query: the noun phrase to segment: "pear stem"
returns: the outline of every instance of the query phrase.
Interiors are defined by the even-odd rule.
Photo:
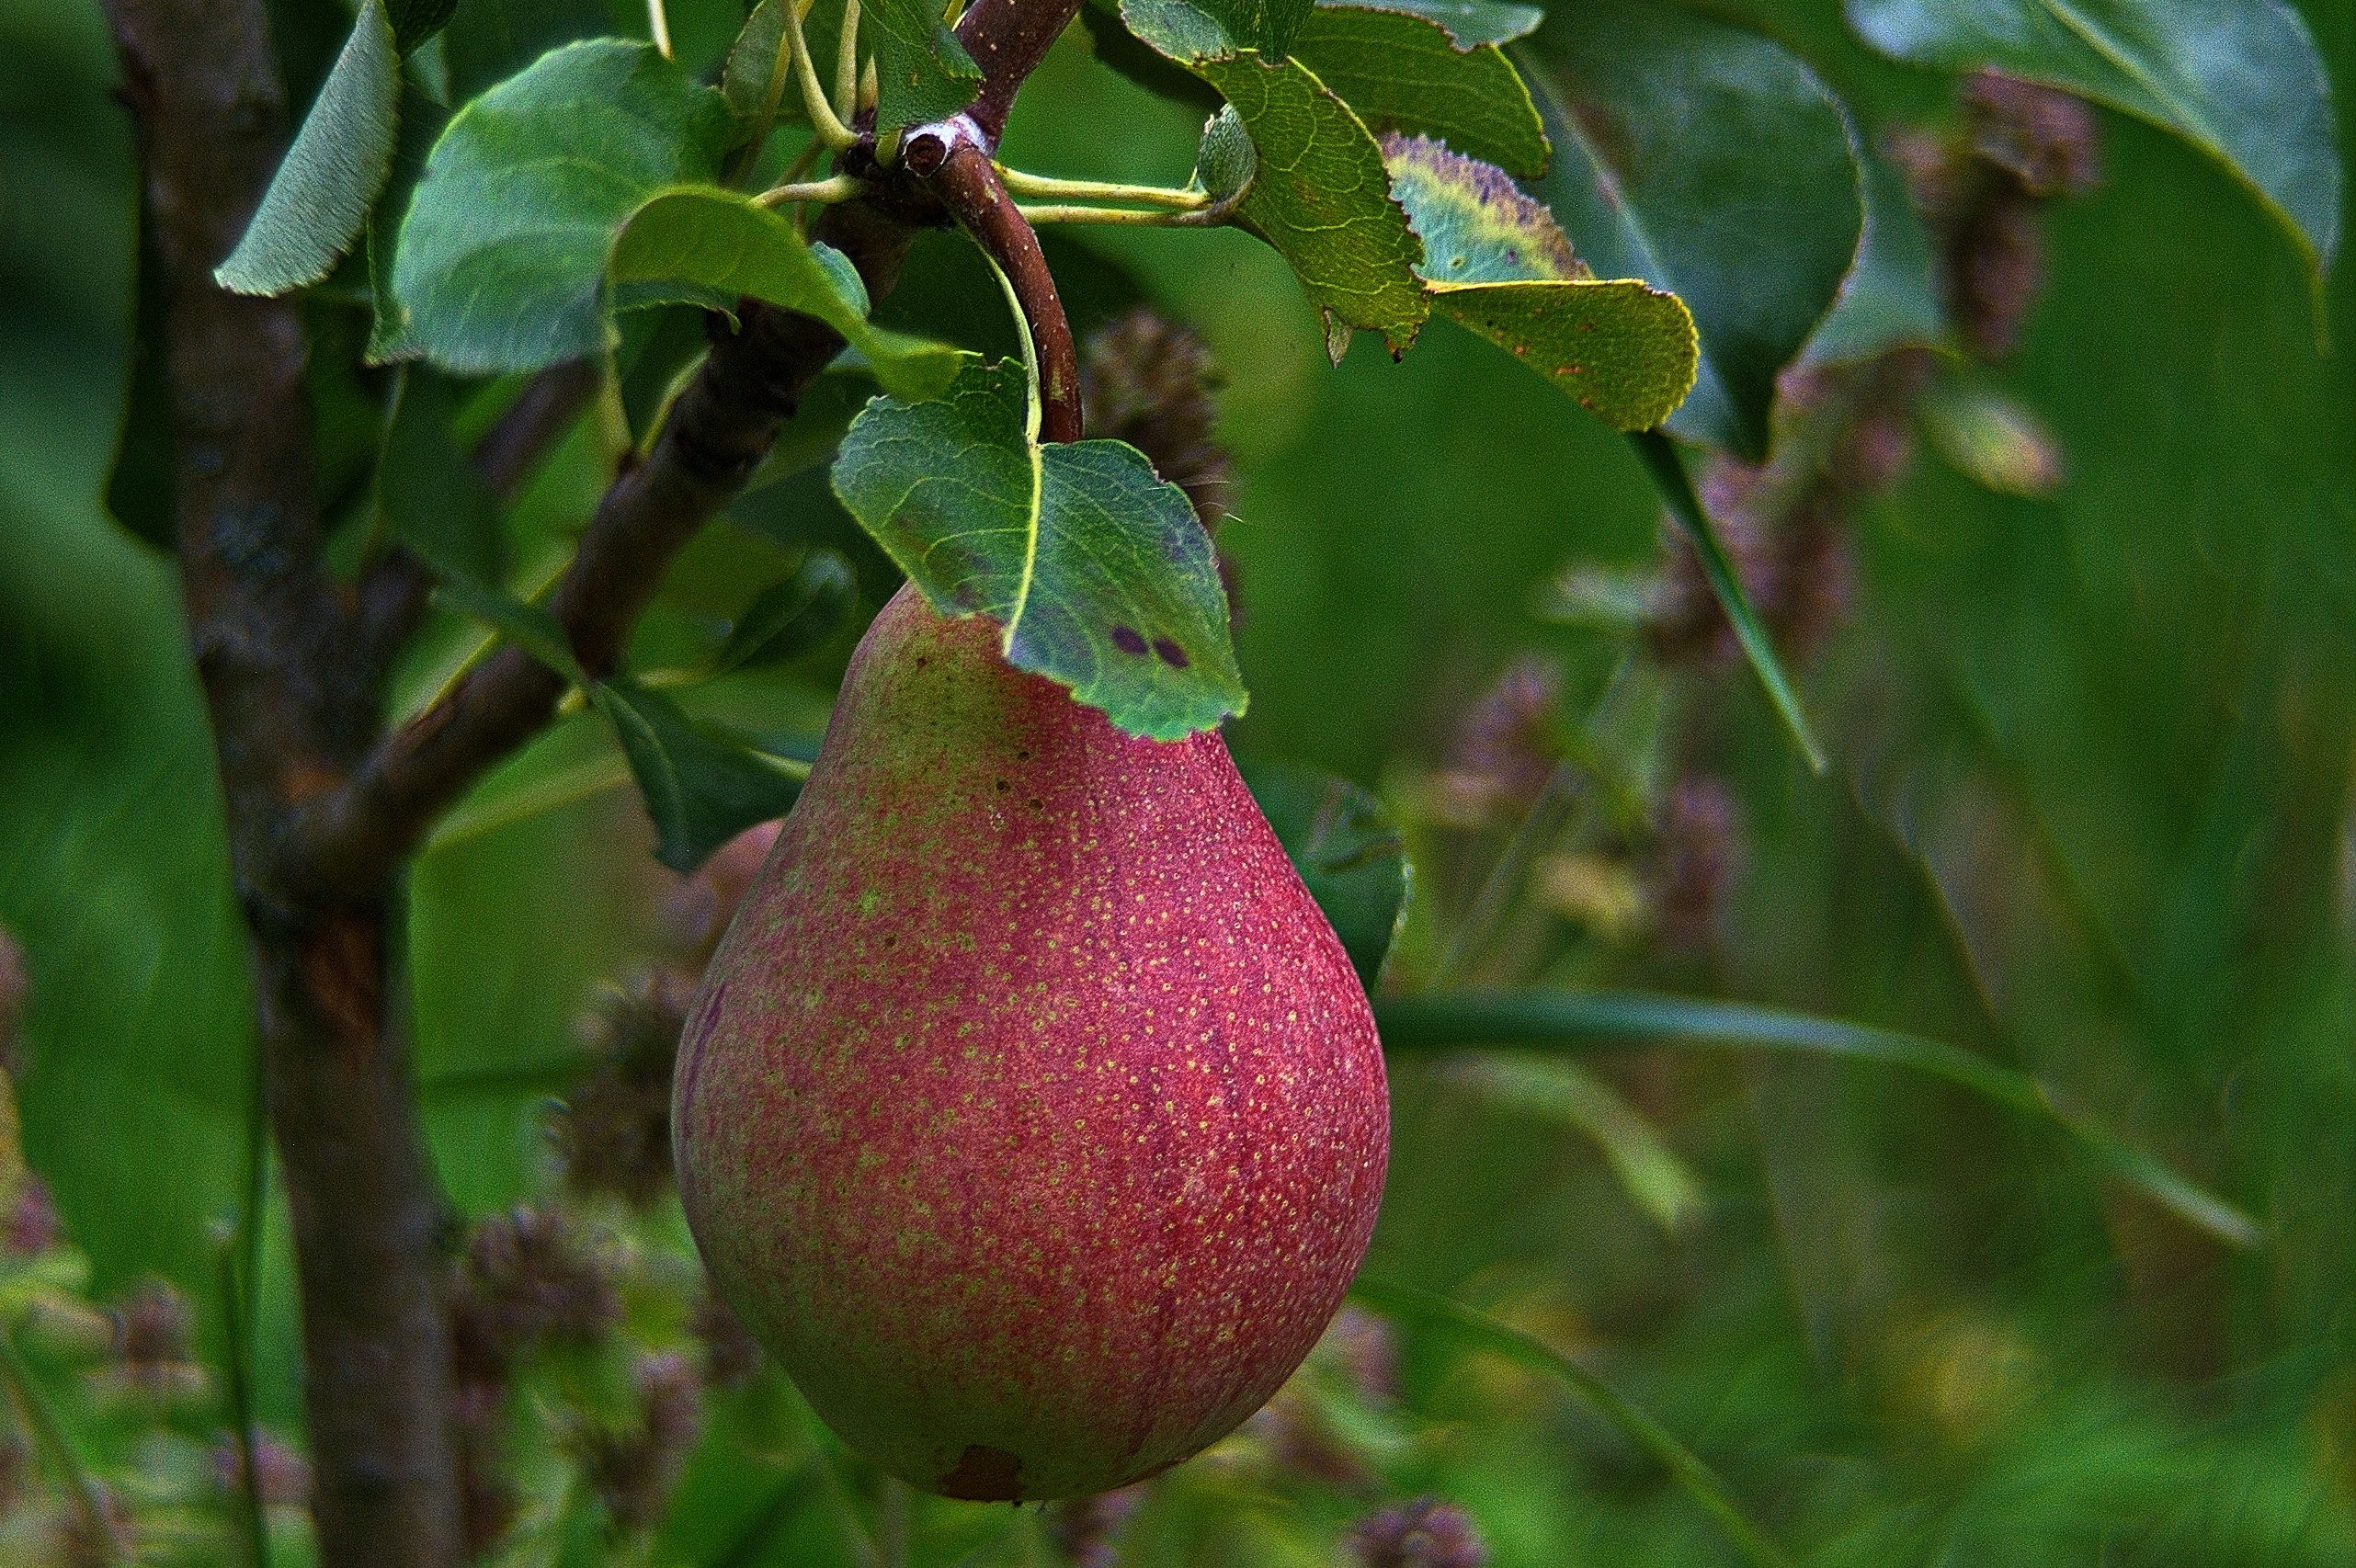
[[[1084,424],[1076,345],[1035,229],[1011,197],[974,121],[962,116],[910,130],[903,142],[904,165],[929,182],[948,210],[999,271],[1024,323],[1030,342],[1035,396],[1040,406],[1039,439],[1048,443],[1081,440]]]

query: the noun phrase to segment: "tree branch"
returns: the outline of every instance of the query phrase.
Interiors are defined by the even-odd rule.
[[[673,556],[743,487],[806,390],[843,346],[821,323],[745,301],[739,331],[722,336],[671,410],[652,451],[612,484],[547,605],[592,677],[609,673]],[[381,884],[420,842],[434,819],[487,771],[547,724],[563,690],[563,678],[515,647],[503,648],[379,745],[342,787],[322,794],[290,826],[279,859],[279,881],[307,901],[324,905]],[[815,234],[851,258],[876,301],[889,293],[915,230],[942,221],[941,194],[904,169],[881,168],[867,137],[844,155],[842,167],[870,183],[861,198],[827,208]],[[982,132],[985,166],[1018,88],[1076,13],[1080,0],[977,0],[958,24],[958,36],[985,72],[973,117]],[[1066,378],[1076,400],[1076,369]]]
[[[981,131],[988,150],[995,153],[1019,90],[1079,11],[1079,0],[974,0],[957,24],[956,35],[985,74],[979,94],[967,112]]]
[[[143,136],[146,223],[166,290],[179,552],[192,642],[212,722],[235,872],[248,913],[263,1082],[290,1197],[305,1335],[305,1385],[322,1559],[336,1568],[448,1568],[460,1555],[455,1474],[448,1430],[450,1359],[437,1249],[439,1206],[411,1100],[405,1044],[385,1027],[385,903],[381,881],[358,888],[334,913],[314,918],[290,905],[273,879],[274,846],[289,812],[337,783],[374,728],[376,696],[353,601],[321,569],[301,316],[292,302],[235,298],[212,284],[211,267],[233,247],[282,152],[283,99],[261,0],[106,0],[126,84]]]

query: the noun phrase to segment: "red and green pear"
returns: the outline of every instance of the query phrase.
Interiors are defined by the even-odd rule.
[[[813,774],[710,967],[683,1038],[674,1107],[679,1183],[689,1222],[716,1283],[823,1417],[859,1452],[916,1486],[973,1500],[1035,1500],[1114,1489],[1188,1459],[1257,1411],[1295,1369],[1332,1316],[1373,1230],[1388,1151],[1387,1099],[1380,1048],[1360,982],[1213,732],[1164,743],[1127,735],[1062,687],[1008,665],[988,620],[944,619],[905,589],[880,614],[856,653]]]

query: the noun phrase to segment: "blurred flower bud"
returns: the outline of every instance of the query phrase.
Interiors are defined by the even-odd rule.
[[[1952,233],[1948,256],[1950,303],[1957,328],[1975,355],[1984,358],[2001,358],[2018,348],[2025,322],[2044,284],[2046,266],[2042,218],[2032,207],[2018,199],[1990,199],[1963,217]]]
[[[720,940],[767,857],[782,825],[781,820],[757,824],[740,832],[717,849],[693,875],[681,879],[665,900],[658,920],[670,945],[684,958],[688,969],[699,972]]]
[[[1740,809],[1725,785],[1713,778],[1690,777],[1677,781],[1661,811],[1652,859],[1652,882],[1655,920],[1664,946],[1673,953],[1690,957],[1710,951],[1717,943],[1728,892],[1741,866]]]
[[[1296,1381],[1284,1386],[1247,1424],[1245,1430],[1259,1441],[1267,1460],[1279,1473],[1337,1489],[1354,1490],[1365,1487],[1373,1477],[1359,1455],[1338,1437],[1305,1386]]]
[[[1390,1403],[1400,1397],[1401,1384],[1397,1339],[1389,1323],[1347,1302],[1339,1311],[1324,1335],[1320,1349],[1330,1355],[1357,1394],[1371,1403]]]
[[[176,1289],[160,1280],[149,1280],[132,1289],[110,1310],[110,1348],[116,1374],[128,1388],[152,1398],[166,1398],[194,1394],[205,1387],[205,1371],[192,1355],[193,1315],[186,1301]]]
[[[99,1482],[90,1481],[81,1499],[69,1499],[59,1511],[55,1530],[57,1559],[67,1568],[113,1568],[140,1561],[130,1506],[120,1494]]]
[[[1486,1550],[1468,1514],[1454,1505],[1426,1497],[1383,1509],[1358,1522],[1347,1539],[1355,1562],[1362,1568],[1481,1568],[1487,1559]]]
[[[701,1387],[691,1365],[680,1355],[666,1353],[641,1357],[632,1372],[640,1405],[636,1425],[620,1433],[598,1433],[588,1439],[584,1459],[588,1483],[604,1504],[617,1534],[637,1534],[657,1522],[696,1439],[701,1420]]]
[[[1443,790],[1464,805],[1468,815],[1478,817],[1526,811],[1542,790],[1558,760],[1560,748],[1554,733],[1555,712],[1563,693],[1560,665],[1539,654],[1526,653],[1517,656],[1463,713],[1440,781]]]
[[[23,1012],[29,985],[22,950],[12,934],[0,927],[0,1074],[12,1078],[22,1074],[23,1065],[19,1042]]]
[[[583,1250],[561,1212],[520,1207],[479,1225],[463,1263],[453,1313],[453,1350],[461,1381],[497,1385],[514,1358],[544,1343],[590,1344],[610,1330],[620,1315],[620,1299],[605,1269]]]
[[[666,965],[636,971],[592,1009],[580,1032],[601,1064],[573,1089],[554,1117],[552,1131],[568,1183],[577,1192],[611,1194],[642,1208],[664,1190],[673,1176],[669,1124],[671,1079],[677,1047],[693,990],[693,977]]]
[[[1201,338],[1147,309],[1139,308],[1091,334],[1085,346],[1081,385],[1089,437],[1125,440],[1144,454],[1161,477],[1185,491],[1206,528],[1214,529],[1228,517],[1233,483],[1233,460],[1213,436],[1216,415],[1213,396],[1222,381]]]
[[[2042,199],[2085,194],[2100,181],[2100,147],[2096,119],[2090,105],[2066,92],[1983,68],[1967,78],[1961,88],[1975,155],[2009,174],[2027,195]]]
[[[4,1220],[0,1218],[0,1252],[14,1256],[29,1258],[51,1251],[63,1241],[63,1227],[48,1190],[39,1177],[27,1171],[20,1180]]]

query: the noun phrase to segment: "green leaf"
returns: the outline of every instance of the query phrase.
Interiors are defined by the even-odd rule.
[[[598,39],[560,48],[459,111],[433,152],[401,230],[392,290],[407,317],[406,344],[447,369],[470,375],[529,369],[607,350],[611,334],[604,305],[604,278],[614,235],[632,212],[666,187],[714,179],[732,120],[718,92],[696,85],[646,43]]]
[[[1756,459],[1766,453],[1776,374],[1795,357],[1828,308],[1859,245],[1862,213],[1850,127],[1841,107],[1801,61],[1759,36],[1651,0],[1624,6],[1574,6],[1557,14],[1514,54],[1539,103],[1556,157],[1539,191],[1598,275],[1636,277],[1676,293],[1693,314],[1702,355],[1696,386],[1669,426],[1678,434]]]
[[[1027,430],[1028,383],[1019,365],[1005,362],[968,366],[939,401],[912,403],[879,397],[850,427],[834,469],[834,488],[847,508],[894,559],[937,611],[952,616],[986,615],[1004,625],[1003,647],[1010,663],[1062,683],[1131,733],[1173,740],[1243,711],[1246,700],[1230,644],[1227,607],[1208,540],[1182,492],[1158,479],[1143,455],[1121,441],[1095,440],[1041,447]]]
[[[452,431],[458,401],[449,381],[427,367],[409,365],[400,371],[375,478],[376,501],[384,531],[443,577],[478,585],[495,584],[500,578],[504,541],[496,508]]]
[[[808,771],[806,764],[768,756],[700,725],[664,695],[624,680],[612,680],[590,688],[590,700],[609,723],[626,756],[657,834],[657,859],[680,874],[691,873],[711,852],[748,826],[781,816],[793,805]]]
[[[1314,8],[1314,0],[1121,0],[1121,18],[1135,36],[1166,57],[1186,63],[1254,51],[1280,62],[1291,51],[1293,40]]]
[[[1238,769],[1303,880],[1341,940],[1363,985],[1371,990],[1404,918],[1410,875],[1401,835],[1378,801],[1353,782],[1310,768],[1276,761],[1238,759]]]
[[[1092,51],[1102,64],[1154,95],[1208,111],[1214,111],[1220,100],[1208,85],[1135,37],[1121,18],[1120,0],[1086,0],[1078,16]]]
[[[1444,141],[1452,150],[1528,176],[1542,172],[1549,160],[1549,143],[1528,89],[1500,50],[1491,43],[1467,49],[1455,45],[1439,23],[1393,10],[1321,5],[1312,11],[1294,39],[1292,53],[1374,130],[1428,134]]]
[[[1631,439],[1668,510],[1694,549],[1704,575],[1729,622],[1745,656],[1813,772],[1823,774],[1828,763],[1807,722],[1794,685],[1782,666],[1769,636],[1698,495],[1674,443],[1665,435],[1653,431],[1632,435]]]
[[[1716,1522],[1751,1562],[1770,1568],[1792,1568],[1792,1559],[1759,1531],[1742,1512],[1715,1473],[1657,1419],[1631,1404],[1613,1389],[1569,1358],[1531,1335],[1442,1297],[1406,1286],[1361,1279],[1351,1288],[1350,1297],[1370,1311],[1403,1325],[1440,1334],[1508,1361],[1555,1378],[1578,1394],[1638,1447],[1653,1457]]]
[[[1520,192],[1502,171],[1424,140],[1392,138],[1384,144],[1394,195],[1425,245],[1424,276],[1434,305],[1459,324],[1501,346],[1615,429],[1649,429],[1667,418],[1693,383],[1697,358],[1693,323],[1679,300],[1639,280],[1598,281],[1589,277],[1550,213]]]
[[[407,317],[392,290],[399,233],[417,184],[450,118],[447,110],[412,85],[404,91],[393,167],[385,187],[370,210],[365,237],[371,322],[364,357],[368,364],[380,365],[417,358],[407,339]]]
[[[1425,250],[1418,272],[1430,283],[1460,284],[1587,279],[1592,276],[1549,210],[1524,194],[1502,170],[1428,140],[1394,135],[1382,142],[1393,196],[1405,210]]]
[[[399,51],[404,55],[439,32],[450,21],[458,7],[458,0],[385,0],[385,6]]]
[[[1198,149],[1194,178],[1215,203],[1232,201],[1248,187],[1258,170],[1258,155],[1234,107],[1224,104],[1206,122]]]
[[[276,295],[323,279],[359,234],[393,166],[401,87],[400,57],[393,27],[381,0],[364,0],[347,40],[234,251],[214,272],[222,287],[244,294]]]
[[[1422,249],[1390,192],[1381,150],[1362,122],[1304,66],[1248,54],[1193,64],[1235,110],[1258,155],[1258,168],[1235,211],[1235,219],[1282,255],[1314,304],[1347,325],[1381,332],[1394,354],[1411,345],[1429,310],[1414,271]]]
[[[493,585],[451,577],[436,585],[435,596],[457,610],[488,625],[575,686],[586,689],[592,684],[575,654],[562,627],[543,606],[519,600]]]
[[[767,103],[780,51],[786,48],[785,19],[787,0],[761,0],[746,18],[723,62],[721,87],[733,113],[748,124],[758,118]],[[806,119],[805,107],[788,72],[775,106],[776,123],[793,123]]]
[[[607,0],[465,0],[450,20],[443,37],[443,51],[450,82],[450,101],[463,104],[558,47],[613,31],[615,16]]]
[[[864,290],[852,298],[845,282],[783,216],[745,196],[713,187],[662,192],[629,216],[614,243],[609,265],[618,305],[686,301],[724,311],[747,295],[823,320],[859,351],[885,390],[913,400],[937,395],[955,375],[965,356],[950,347],[871,326],[866,319]]]
[[[1309,0],[1235,0],[1230,4],[1198,4],[1191,0],[1121,0],[1121,17],[1134,36],[1212,85],[1234,110],[1258,153],[1258,166],[1232,218],[1280,254],[1326,319],[1328,344],[1346,344],[1349,326],[1380,331],[1395,356],[1411,345],[1429,310],[1413,274],[1421,249],[1389,191],[1380,147],[1359,117],[1306,66],[1281,54],[1313,8]]]
[[[1421,17],[1444,27],[1460,49],[1471,50],[1482,45],[1502,45],[1530,34],[1544,20],[1542,8],[1500,0],[1370,0],[1375,8]]]
[[[2209,0],[2198,6],[2147,0],[1847,0],[1848,19],[1870,45],[1899,60],[1952,69],[1990,66],[2020,77],[2077,92],[2175,132],[2221,162],[2288,230],[2312,271],[2319,276],[2332,260],[2338,238],[2341,184],[2327,74],[2305,22],[2285,0]]]
[[[1705,1207],[1701,1179],[1668,1146],[1655,1125],[1600,1078],[1569,1060],[1483,1054],[1451,1064],[1450,1082],[1468,1089],[1486,1103],[1542,1117],[1575,1130],[1594,1142],[1633,1201],[1665,1231],[1677,1232]]]
[[[2024,1074],[1952,1045],[1872,1026],[1743,1004],[1644,994],[1538,991],[1506,993],[1466,992],[1378,1002],[1377,1025],[1387,1050],[1410,1051],[1472,1045],[1606,1049],[1671,1044],[1800,1052],[1902,1067],[1942,1079],[2061,1129],[2111,1172],[2191,1223],[2235,1246],[2255,1245],[2259,1233],[2248,1216],[2100,1128],[2056,1106],[2044,1086]]]
[[[1884,159],[1869,153],[1863,159],[1864,225],[1859,254],[1833,307],[1808,341],[1804,358],[1814,364],[1858,363],[1899,347],[1938,345],[1946,339],[1950,325],[1929,235],[1900,174]]]
[[[723,62],[721,88],[737,119],[738,142],[753,132],[766,103],[780,51],[788,47],[783,0],[761,0],[749,14]],[[839,40],[843,6],[837,0],[825,6],[813,6],[802,19],[803,35],[823,80],[831,80]],[[807,122],[807,108],[789,65],[780,85],[773,124],[799,124]]]
[[[872,51],[878,72],[878,105],[874,130],[880,139],[887,139],[903,128],[945,119],[964,109],[974,99],[982,73],[944,20],[945,7],[935,0],[868,0],[861,9],[860,40]]]
[[[725,642],[714,656],[710,673],[714,675],[745,666],[780,664],[798,657],[822,644],[842,624],[856,597],[857,576],[849,562],[833,549],[813,548],[790,577],[761,591],[732,625]]]

